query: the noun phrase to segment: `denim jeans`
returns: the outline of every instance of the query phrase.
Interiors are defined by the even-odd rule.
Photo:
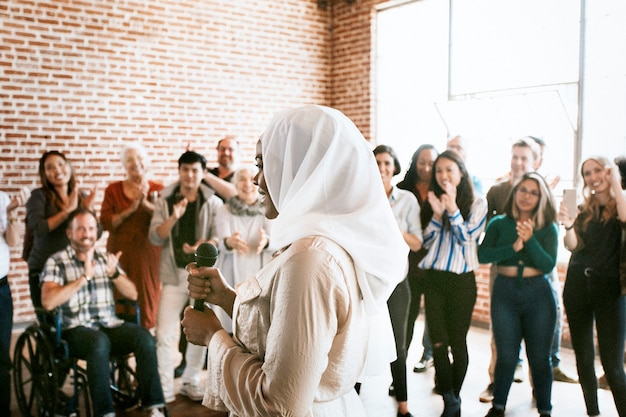
[[[125,323],[117,327],[94,329],[83,327],[79,327],[63,331],[63,337],[68,343],[71,356],[86,360],[87,364],[87,377],[93,405],[94,416],[98,417],[114,411],[110,387],[109,360],[110,355],[127,354],[133,352],[136,360],[136,372],[140,390],[141,405],[146,408],[165,405],[158,373],[157,366],[155,342],[149,331],[133,323]]]
[[[550,355],[556,319],[556,301],[547,275],[524,278],[520,284],[517,278],[497,275],[494,282],[491,299],[491,313],[492,329],[497,351],[497,356],[494,377],[494,393],[493,406],[501,410],[505,408],[518,360],[521,341],[525,341],[526,352],[532,377],[538,412],[547,414],[551,413],[552,368]]]
[[[569,325],[572,344],[575,352],[578,374],[585,401],[588,415],[599,415],[597,389],[598,389],[594,363],[595,359],[595,350],[593,326],[595,322],[600,359],[619,415],[626,416],[626,377],[623,366],[625,326],[625,302],[619,291],[619,277],[606,277],[600,276],[586,277],[579,268],[570,266],[564,288],[563,299]]]
[[[425,295],[426,319],[433,348],[433,356],[436,374],[437,387],[443,392],[453,390],[458,396],[466,375],[469,360],[466,340],[477,295],[477,290],[474,273],[457,274],[445,271],[426,270]]]
[[[556,266],[549,275],[549,279],[555,300],[556,299],[557,317],[552,341],[551,352],[551,363],[553,368],[559,367],[561,362],[560,353],[562,335],[563,315],[563,307],[561,297],[561,287]]]
[[[12,331],[13,317],[13,304],[9,284],[6,283],[0,286],[0,384],[3,388],[0,391],[0,415],[5,416],[10,416],[11,384],[10,373],[11,369],[10,348]]]

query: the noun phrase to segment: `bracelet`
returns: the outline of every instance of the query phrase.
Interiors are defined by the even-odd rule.
[[[110,280],[114,280],[118,278],[120,275],[120,273],[118,269],[116,267],[115,273],[114,271],[113,275],[108,276],[108,277]]]
[[[574,228],[575,222],[573,223],[568,227],[566,225],[565,229],[566,231],[570,230]]]

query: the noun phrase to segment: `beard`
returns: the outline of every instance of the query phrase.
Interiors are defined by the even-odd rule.
[[[90,238],[86,238],[86,239],[77,240],[73,239],[70,241],[72,247],[74,248],[76,252],[80,253],[84,253],[88,252],[94,248],[95,246],[95,239]]]

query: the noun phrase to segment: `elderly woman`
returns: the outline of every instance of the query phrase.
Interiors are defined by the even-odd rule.
[[[209,345],[207,388],[204,404],[212,409],[229,410],[231,416],[258,416],[281,415],[306,416],[366,416],[354,386],[365,364],[368,345],[369,318],[386,309],[386,300],[405,275],[408,250],[389,206],[371,150],[355,125],[339,111],[321,106],[307,106],[279,113],[257,143],[258,183],[267,217],[276,219],[272,229],[272,243],[280,248],[272,261],[256,274],[238,286],[236,292],[226,284],[219,270],[214,268],[194,268],[188,278],[191,297],[219,305],[233,315],[234,338],[230,337],[210,310],[202,312],[186,309],[183,324],[187,337],[192,343]]]
[[[148,168],[149,162],[146,150],[135,142],[124,147],[121,153],[121,161],[126,173],[126,179],[112,183],[106,188],[102,206],[100,220],[104,229],[110,231],[106,249],[111,253],[123,252],[119,263],[138,289],[138,301],[141,311],[141,325],[150,330],[156,328],[156,318],[160,295],[160,284],[158,273],[161,248],[150,243],[148,237],[148,231],[154,207],[154,202],[163,186],[162,184],[148,179]]]

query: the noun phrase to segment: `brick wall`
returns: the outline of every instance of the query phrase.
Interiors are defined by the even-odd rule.
[[[212,164],[215,159],[215,141],[226,134],[235,134],[242,140],[244,157],[251,159],[256,139],[276,111],[304,103],[326,104],[340,109],[354,121],[368,140],[373,130],[372,39],[375,28],[375,6],[382,0],[333,1],[324,9],[317,7],[317,0],[222,0],[183,2],[176,0],[74,0],[26,1],[10,0],[0,3],[0,68],[0,138],[2,142],[0,188],[14,194],[22,185],[34,189],[39,183],[36,173],[37,160],[45,150],[60,149],[71,158],[82,186],[99,186],[99,203],[106,183],[123,178],[118,154],[125,141],[141,141],[150,151],[154,177],[169,183],[176,177],[176,158],[188,146],[205,154]],[[19,257],[19,249],[13,249],[11,278],[16,323],[33,320],[28,290],[26,265]],[[488,269],[483,266],[477,275],[478,295],[473,321],[485,324],[489,322]]]
[[[72,162],[82,187],[99,186],[98,206],[107,183],[124,178],[118,154],[126,141],[139,141],[149,149],[154,177],[170,183],[176,176],[176,160],[188,145],[204,154],[214,164],[216,140],[227,134],[237,135],[244,143],[243,156],[251,161],[254,144],[275,111],[306,103],[330,104],[330,9],[319,9],[316,1],[290,0],[197,0],[190,2],[175,0],[29,0],[6,0],[0,3],[0,142],[1,189],[13,194],[21,187],[38,188],[37,160],[44,151],[54,149],[64,151]],[[19,259],[20,250],[13,249],[10,279],[14,298],[16,323],[33,320],[28,288],[26,263]]]
[[[350,3],[343,1],[335,0],[332,15],[332,92],[332,106],[338,108],[354,121],[368,141],[372,139],[373,103],[373,68],[372,61],[373,47],[372,42],[375,23],[375,6],[386,1],[376,0],[360,0]]]

